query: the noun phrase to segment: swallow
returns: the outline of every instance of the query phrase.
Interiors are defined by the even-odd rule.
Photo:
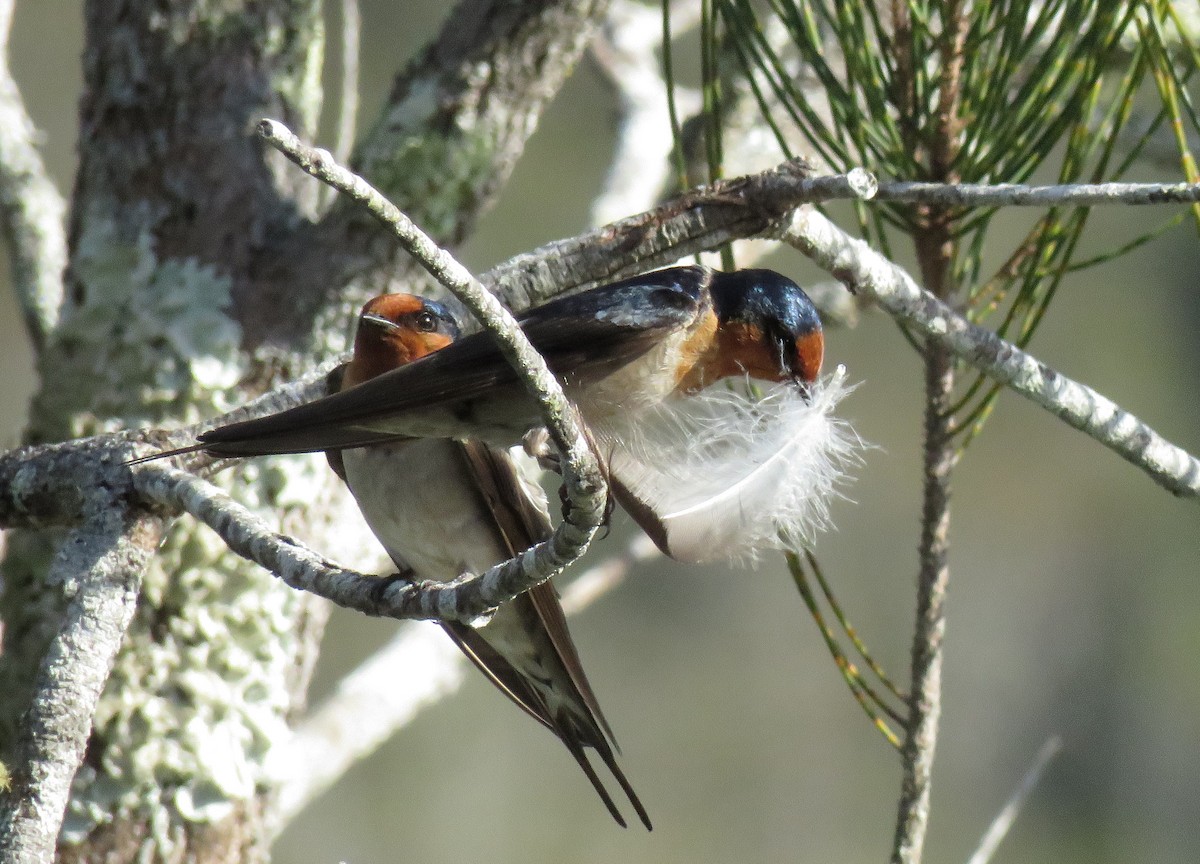
[[[466,572],[481,573],[551,536],[551,525],[540,486],[524,475],[507,451],[482,442],[426,438],[404,440],[326,453],[329,463],[353,493],[362,515],[401,573],[420,580],[449,581]],[[515,704],[557,736],[577,762],[616,821],[625,828],[625,820],[588,759],[586,748],[594,750],[615,778],[646,828],[652,828],[648,815],[615,759],[615,741],[583,668],[553,585],[548,581],[498,608],[485,623],[442,622],[442,628],[478,669]],[[390,294],[368,301],[359,317],[352,360],[329,375],[329,390],[343,392],[450,346],[460,336],[456,320],[441,304],[408,294]]]
[[[824,348],[820,318],[806,294],[795,282],[770,270],[715,271],[698,265],[663,269],[549,302],[526,313],[518,322],[590,427],[602,428],[677,395],[688,395],[733,375],[810,387],[820,372]],[[490,333],[477,332],[442,349],[313,402],[258,419],[230,424],[200,434],[194,447],[222,458],[361,447],[407,437],[475,438],[510,447],[542,422],[537,404],[521,384]]]
[[[607,462],[613,495],[666,554],[682,561],[707,561],[726,544],[735,558],[745,549],[751,557],[777,535],[804,536],[809,528],[792,526],[793,515],[773,516],[757,464],[775,462],[777,457],[746,448],[744,469],[720,472],[739,494],[715,507],[671,496],[680,479],[654,465],[692,447],[688,438],[714,425],[701,417],[666,423],[684,429],[656,453],[629,454],[667,407],[702,404],[692,397],[729,378],[744,378],[789,386],[787,422],[794,424],[810,403],[821,407],[799,418],[807,426],[823,426],[819,447],[799,447],[803,459],[788,455],[789,471],[774,475],[808,477],[815,472],[790,470],[805,460],[817,459],[820,495],[827,495],[836,471],[825,470],[830,445],[828,414],[837,398],[813,400],[824,355],[823,331],[816,308],[795,281],[768,269],[721,272],[697,265],[662,269],[552,301],[530,310],[518,320],[525,334],[562,383]],[[200,434],[196,445],[149,458],[201,449],[220,458],[364,447],[409,438],[468,438],[508,447],[542,424],[539,408],[488,332],[480,332],[318,400],[267,417],[230,424]],[[754,424],[753,411],[731,405],[734,421]],[[761,510],[767,521],[748,534],[742,528]],[[719,442],[710,449],[731,453],[737,448]],[[794,438],[785,443],[789,455],[798,451]],[[674,474],[696,472],[686,464]],[[754,542],[732,542],[746,535]]]

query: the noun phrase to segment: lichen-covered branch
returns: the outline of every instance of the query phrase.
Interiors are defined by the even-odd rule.
[[[979,207],[1012,206],[1049,207],[1064,206],[1188,204],[1200,202],[1200,183],[1135,183],[1115,182],[1095,184],[1071,184],[1038,186],[1023,184],[952,184],[890,181],[880,183],[875,197],[879,200],[899,201],[947,207]]]
[[[154,517],[129,517],[108,495],[92,494],[84,522],[71,532],[58,550],[47,578],[48,587],[64,591],[72,598],[42,660],[32,700],[18,736],[15,760],[9,765],[12,787],[5,807],[0,808],[0,849],[10,864],[50,864],[55,858],[56,844],[73,779],[84,756],[96,707],[133,614],[141,581],[141,575],[158,542],[160,527]]]
[[[482,574],[469,574],[449,583],[426,582],[414,583],[401,579],[381,582],[379,577],[340,567],[281,533],[232,498],[223,490],[194,475],[160,464],[151,464],[136,470],[134,484],[140,493],[158,505],[176,511],[185,511],[216,532],[232,551],[274,573],[291,587],[317,594],[338,605],[378,617],[469,621],[539,584],[575,559],[575,545],[555,543],[553,539],[534,547],[512,561],[497,566]]]
[[[567,290],[585,289],[673,263],[686,256],[713,249],[732,240],[763,235],[794,208],[802,204],[849,198],[871,198],[876,182],[869,173],[856,169],[844,175],[813,176],[804,160],[792,160],[763,173],[721,181],[692,189],[653,209],[571,238],[555,241],[510,259],[479,277],[484,284],[493,287],[510,308],[525,309]]]
[[[0,529],[74,525],[84,518],[89,488],[79,480],[85,476],[94,482],[127,456],[130,433],[115,433],[56,444],[24,447],[0,454]]]

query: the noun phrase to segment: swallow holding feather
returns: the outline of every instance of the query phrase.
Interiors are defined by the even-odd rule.
[[[449,581],[466,572],[480,573],[550,536],[551,525],[541,488],[523,473],[506,450],[481,442],[427,438],[401,440],[326,454],[331,466],[352,491],[365,520],[403,575],[423,580]],[[615,742],[582,666],[554,586],[547,581],[497,609],[486,623],[443,622],[441,626],[469,659],[500,691],[564,742],[616,821],[625,828],[624,818],[590,762],[585,749],[594,750],[618,782],[646,829],[652,828],[648,815],[614,758]],[[368,301],[359,318],[352,360],[329,374],[330,391],[344,391],[448,346],[459,336],[458,323],[441,304],[408,294],[389,294]]]
[[[824,522],[826,504],[853,449],[853,437],[830,413],[844,391],[842,371],[821,380],[824,336],[815,307],[797,283],[771,270],[716,271],[699,265],[659,270],[555,300],[528,311],[518,322],[579,411],[606,466],[614,495],[665,554],[682,561],[753,558],[767,548],[794,548]],[[469,335],[438,351],[321,399],[267,417],[226,425],[201,434],[193,448],[228,457],[363,447],[411,437],[473,438],[508,447],[542,423],[539,409],[488,332]],[[743,385],[751,380],[763,391],[758,396]]]

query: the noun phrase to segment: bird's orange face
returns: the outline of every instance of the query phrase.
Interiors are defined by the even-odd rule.
[[[386,294],[374,298],[365,304],[360,315],[355,341],[354,356],[346,371],[343,387],[353,386],[390,370],[419,359],[451,344],[459,335],[458,324],[442,304],[409,294]]]
[[[820,329],[804,333],[792,339],[787,336],[776,339],[768,337],[760,327],[740,322],[730,322],[723,326],[718,333],[719,353],[726,365],[720,377],[745,374],[752,378],[768,381],[795,381],[801,384],[812,384],[820,373],[823,357],[823,335]]]
[[[824,344],[820,318],[810,299],[796,283],[770,270],[744,270],[725,274],[722,282],[712,288],[714,311],[719,323],[715,338],[716,354],[724,365],[715,371],[721,376],[744,374],[757,379],[776,382],[793,382],[806,392],[819,376],[823,360]]]
[[[795,373],[793,377],[805,384],[811,384],[816,381],[822,369],[824,349],[823,332],[818,329],[800,336],[794,342],[795,354],[794,352]]]
[[[684,352],[693,362],[682,365],[683,372],[676,385],[681,392],[692,393],[727,377],[748,376],[758,380],[774,382],[792,381],[805,388],[815,382],[821,371],[824,351],[823,334],[819,326],[793,334],[778,328],[766,328],[758,322],[730,321],[719,323],[714,315],[684,347]]]

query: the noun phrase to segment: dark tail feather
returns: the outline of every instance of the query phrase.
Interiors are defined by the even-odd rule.
[[[215,458],[233,458],[317,452],[323,450],[338,450],[366,446],[376,443],[384,443],[395,440],[397,436],[393,434],[358,430],[324,430],[318,439],[302,431],[295,434],[282,433],[266,437],[223,440],[221,436],[229,427],[221,427],[201,434],[198,443],[184,447],[163,451],[129,460],[124,464],[135,465],[166,458],[202,451]]]
[[[562,740],[583,771],[615,821],[623,828],[627,828],[627,824],[610,795],[588,760],[583,748],[579,741],[573,737],[562,736]]]
[[[625,828],[627,824],[587,757],[586,747],[595,749],[630,801],[647,830],[652,830],[650,819],[640,800],[618,765],[613,750],[593,717],[556,717],[551,715],[537,693],[491,646],[481,634],[469,626],[455,622],[443,622],[442,626],[468,658],[507,696],[533,718],[553,732],[566,747],[586,775],[615,821]],[[513,602],[530,602],[523,594]]]
[[[652,824],[649,816],[641,801],[619,766],[612,751],[608,746],[594,748],[597,752],[613,776],[621,787],[647,831],[652,831]]]

